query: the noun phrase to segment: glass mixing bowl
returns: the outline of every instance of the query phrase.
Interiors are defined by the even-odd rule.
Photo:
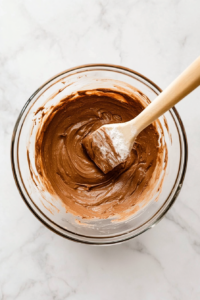
[[[155,197],[143,208],[138,213],[134,214],[127,220],[120,222],[113,222],[109,219],[105,220],[92,220],[88,221],[83,224],[74,216],[65,211],[60,204],[59,199],[55,199],[47,192],[43,192],[37,188],[32,179],[29,166],[30,162],[27,153],[27,146],[32,152],[34,157],[34,139],[33,120],[35,117],[35,113],[44,103],[52,100],[52,95],[55,94],[54,87],[62,83],[66,84],[66,95],[85,86],[89,83],[96,88],[98,82],[106,79],[119,81],[137,88],[152,101],[161,93],[161,89],[151,81],[142,75],[130,69],[119,66],[100,64],[93,65],[86,65],[70,69],[59,74],[48,81],[33,94],[26,103],[19,116],[13,132],[11,148],[11,159],[13,172],[16,183],[20,193],[25,202],[34,215],[45,225],[54,232],[68,239],[84,243],[98,245],[102,245],[118,243],[134,237],[153,227],[165,214],[174,202],[178,195],[182,186],[186,170],[187,160],[187,142],[186,135],[183,124],[176,109],[172,109],[159,118],[164,131],[164,135],[168,150],[168,162],[167,169],[162,188],[160,192],[159,199],[155,201]],[[29,139],[32,134],[32,140]]]

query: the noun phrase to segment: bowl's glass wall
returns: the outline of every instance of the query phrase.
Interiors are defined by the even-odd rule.
[[[96,88],[99,85],[97,79],[107,79],[118,80],[136,87],[152,101],[153,101],[160,92],[159,88],[149,81],[138,74],[123,68],[119,68],[112,66],[86,66],[62,73],[47,83],[37,91],[28,101],[22,111],[15,127],[12,148],[13,169],[16,181],[23,197],[29,207],[40,220],[51,229],[63,236],[83,242],[101,244],[112,243],[121,241],[137,235],[151,227],[162,217],[176,197],[181,187],[186,166],[187,152],[186,138],[182,124],[178,115],[175,110],[171,110],[164,115],[168,125],[168,131],[166,127],[163,116],[159,118],[164,130],[165,140],[168,147],[168,165],[161,192],[158,201],[151,200],[139,213],[134,215],[128,220],[118,223],[114,223],[109,220],[98,220],[88,221],[86,225],[82,225],[77,222],[75,217],[66,213],[59,200],[54,198],[47,193],[43,193],[37,189],[31,178],[27,154],[27,144],[30,149],[34,149],[34,132],[32,132],[33,139],[30,141],[30,135],[36,110],[42,106],[45,99],[42,95],[49,93],[50,97],[54,92],[54,85],[64,81],[70,85],[66,90],[66,95],[72,92],[92,85]],[[32,151],[32,155],[34,161],[34,151]],[[58,96],[55,101],[60,101]],[[58,207],[59,211],[55,208]]]

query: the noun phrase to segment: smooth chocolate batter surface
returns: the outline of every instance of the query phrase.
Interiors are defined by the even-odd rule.
[[[83,139],[104,124],[124,122],[131,120],[143,110],[144,106],[138,97],[129,96],[120,92],[103,90],[80,92],[61,101],[58,105],[53,108],[52,112],[43,125],[42,129],[38,132],[35,149],[36,168],[45,187],[51,194],[56,194],[62,201],[66,208],[66,211],[83,218],[90,219],[94,217],[99,218],[106,218],[117,215],[122,216],[126,214],[128,210],[138,207],[136,205],[148,197],[158,178],[161,170],[162,150],[159,144],[159,136],[155,124],[148,127],[137,137],[130,155],[125,163],[118,166],[110,172],[105,174],[99,169],[89,157],[82,145]]]

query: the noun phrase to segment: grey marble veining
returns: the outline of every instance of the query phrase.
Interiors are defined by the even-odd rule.
[[[200,87],[177,106],[187,132],[189,147],[189,155],[188,168],[183,188],[176,202],[161,222],[154,228],[139,237],[120,245],[108,247],[94,247],[78,244],[65,240],[46,229],[31,213],[22,200],[15,185],[10,164],[10,144],[13,127],[21,108],[32,93],[45,81],[57,73],[74,66],[89,63],[109,63],[121,65],[131,68],[147,76],[162,88],[166,87],[182,70],[200,54],[200,2],[195,0],[160,1],[116,0],[59,0],[42,0],[28,1],[0,0],[0,160],[0,300],[30,300],[95,299],[180,300],[200,300]]]

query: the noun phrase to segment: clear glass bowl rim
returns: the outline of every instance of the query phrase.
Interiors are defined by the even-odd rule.
[[[155,226],[164,216],[173,204],[175,201],[182,187],[186,172],[187,167],[188,155],[188,147],[187,138],[184,126],[182,121],[176,108],[174,107],[171,109],[174,113],[177,119],[180,126],[183,138],[184,156],[182,152],[181,160],[183,161],[183,166],[181,175],[178,182],[177,187],[172,198],[169,202],[163,205],[167,205],[160,215],[156,218],[154,222],[150,224],[145,228],[138,233],[134,233],[134,230],[128,233],[129,235],[126,234],[117,236],[119,239],[112,240],[112,237],[102,238],[95,238],[85,237],[86,239],[84,241],[84,236],[73,233],[74,236],[66,230],[65,229],[66,234],[62,233],[58,230],[53,222],[48,222],[43,218],[41,216],[37,210],[36,205],[34,210],[31,204],[30,206],[29,200],[23,192],[21,188],[19,179],[15,168],[14,147],[15,141],[16,143],[17,133],[18,127],[25,111],[27,107],[37,94],[47,85],[52,81],[61,76],[65,74],[83,69],[88,69],[96,67],[108,68],[107,71],[113,71],[117,69],[123,71],[125,71],[137,76],[146,81],[159,91],[161,94],[162,90],[155,83],[143,75],[129,68],[117,65],[109,64],[86,64],[65,70],[52,77],[36,90],[30,97],[25,104],[20,113],[15,124],[13,131],[11,142],[11,162],[12,170],[15,182],[20,193],[22,198],[28,207],[38,220],[49,229],[55,233],[63,237],[76,242],[93,245],[108,245],[117,244],[126,241],[139,235],[151,228]]]

